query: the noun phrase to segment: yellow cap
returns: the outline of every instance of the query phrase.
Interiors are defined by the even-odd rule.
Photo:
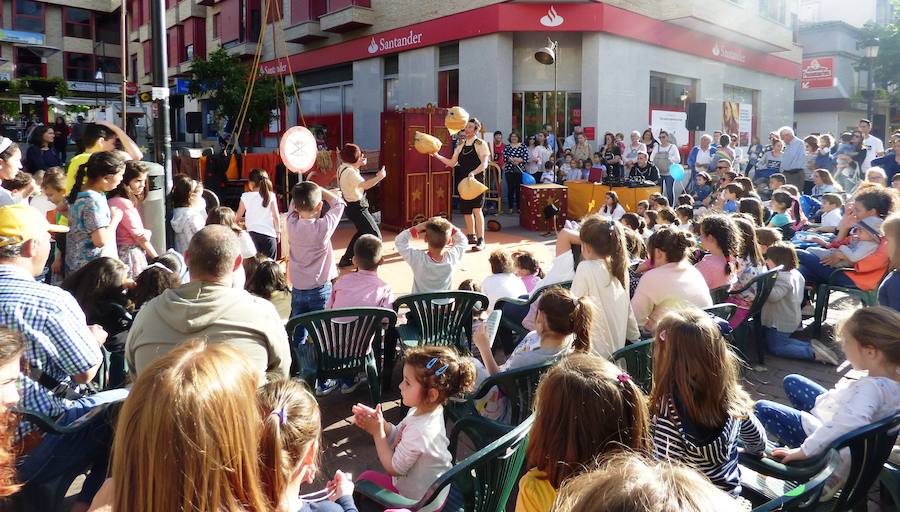
[[[68,227],[49,223],[43,215],[36,209],[23,203],[0,207],[0,247],[18,244],[33,239],[42,232],[63,233],[69,231]]]

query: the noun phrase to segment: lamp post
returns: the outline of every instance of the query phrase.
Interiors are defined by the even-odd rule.
[[[96,72],[94,77],[95,85],[95,109],[99,111],[99,83],[103,80],[104,76],[102,71],[99,67]]]
[[[879,37],[873,37],[857,43],[857,49],[862,50],[867,63],[867,114],[866,118],[871,121],[873,117],[874,89],[873,80],[873,73],[874,61],[877,57],[879,52]]]
[[[559,145],[558,108],[558,42],[548,38],[548,46],[538,49],[534,55],[535,59],[540,63],[546,65],[553,65],[554,71],[554,90],[553,94],[554,106],[553,114],[554,118],[552,125],[554,129],[554,136],[558,150]]]

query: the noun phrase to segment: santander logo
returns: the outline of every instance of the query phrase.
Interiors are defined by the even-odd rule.
[[[368,45],[367,50],[369,54],[374,54],[385,51],[392,50],[400,50],[410,46],[422,44],[423,33],[410,30],[407,34],[388,38],[381,37],[377,40],[373,37]]]
[[[368,52],[369,54],[373,54],[377,52],[379,48],[374,38],[373,37],[370,44],[368,47]]]
[[[548,11],[547,14],[540,18],[540,24],[547,27],[556,27],[562,25],[565,21],[563,17],[559,15],[553,6],[551,6]]]

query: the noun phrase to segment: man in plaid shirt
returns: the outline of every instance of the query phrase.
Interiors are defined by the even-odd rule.
[[[104,358],[100,347],[106,341],[106,333],[98,326],[87,326],[85,316],[79,305],[69,293],[59,288],[36,281],[34,277],[41,274],[50,251],[50,231],[61,232],[68,228],[48,224],[40,212],[26,205],[0,206],[0,325],[21,333],[26,341],[24,360],[28,370],[20,376],[21,407],[44,414],[65,426],[83,416],[99,405],[125,399],[127,390],[113,390],[85,397],[65,396],[63,389],[92,381]],[[46,482],[73,468],[93,467],[78,500],[89,504],[105,478],[109,447],[113,438],[109,422],[98,419],[77,433],[63,436],[45,435],[25,420],[18,425],[17,436],[25,451],[18,464],[18,476],[21,482],[38,483]]]

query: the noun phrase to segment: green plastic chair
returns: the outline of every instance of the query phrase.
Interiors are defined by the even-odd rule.
[[[776,493],[782,493],[779,497],[772,499],[757,507],[753,508],[753,512],[796,511],[815,511],[827,480],[836,470],[840,462],[840,457],[836,450],[829,450],[826,457],[827,463],[814,477],[807,482],[794,485],[788,485],[781,490],[772,489]],[[742,483],[747,481],[746,485],[756,488],[765,485],[765,477],[742,467],[741,476]],[[754,498],[759,498],[751,494],[750,496],[743,496],[752,502]]]
[[[777,280],[778,273],[782,270],[783,266],[777,266],[757,276],[749,282],[742,288],[730,292],[728,296],[736,296],[754,287],[756,288],[756,293],[747,315],[743,321],[733,329],[731,336],[734,340],[736,350],[746,364],[750,361],[749,354],[754,354],[757,364],[764,364],[765,358],[765,343],[763,339],[763,329],[761,321],[762,310]]]
[[[701,309],[708,314],[729,322],[736,312],[737,310],[737,305],[730,303],[717,303],[712,306]]]
[[[502,310],[503,306],[507,304],[521,307],[525,306],[529,307],[536,302],[545,291],[554,287],[561,287],[567,289],[571,289],[572,281],[566,281],[552,284],[535,289],[530,295],[528,299],[510,298],[500,298],[495,303],[495,309]],[[511,332],[514,338],[521,340],[530,331],[519,322],[515,322],[505,315],[501,317],[500,328],[501,330],[505,329]]]
[[[881,489],[881,498],[884,505],[888,502],[884,501],[889,497],[896,508],[900,508],[900,467],[890,462],[885,463],[879,478]]]
[[[877,480],[896,440],[900,426],[900,412],[871,424],[848,433],[834,441],[829,448],[838,451],[847,447],[850,452],[850,467],[847,480],[838,494],[831,500],[818,506],[816,510],[838,511],[857,510],[865,510],[868,491]],[[769,457],[741,452],[739,456],[740,465],[762,475],[794,483],[809,482],[828,462],[827,452],[803,461],[785,465]],[[756,488],[752,482],[748,482],[748,491],[767,496],[766,488]]]
[[[618,350],[611,355],[610,359],[621,368],[625,369],[635,382],[645,393],[650,393],[652,386],[652,364],[653,344],[654,340],[652,338],[628,345]]]
[[[843,286],[835,284],[834,281],[842,272],[855,273],[855,269],[850,268],[846,269],[837,269],[830,274],[828,282],[819,284],[816,288],[816,294],[814,318],[814,336],[819,336],[827,316],[829,302],[831,293],[835,291],[844,293],[858,298],[864,307],[871,307],[877,305],[878,301],[878,285],[872,290],[864,291],[854,286]],[[888,269],[885,274],[879,282],[883,281],[889,274],[892,270]]]
[[[730,285],[726,285],[718,288],[710,289],[710,295],[712,300],[714,304],[725,302],[728,296],[730,289]]]
[[[534,416],[528,418],[520,425],[452,467],[433,483],[422,499],[415,501],[383,489],[368,481],[356,482],[356,493],[373,501],[384,508],[394,508],[425,512],[440,510],[444,512],[504,512],[513,487],[517,485],[525,455],[527,440]],[[473,429],[485,429],[483,425],[472,424]]]
[[[454,425],[451,435],[451,453],[455,452],[455,441],[464,426],[460,421],[469,417],[476,428],[469,427],[470,433],[469,437],[476,436],[471,440],[481,447],[486,443],[481,442],[483,432],[477,429],[478,425],[493,426],[518,426],[533,413],[533,402],[539,382],[548,371],[557,364],[558,360],[552,360],[543,363],[510,370],[488,377],[476,391],[467,397],[464,402],[452,402],[444,408],[445,417],[452,421]],[[508,423],[502,423],[482,416],[476,409],[476,401],[486,396],[495,386],[499,389],[507,401],[510,413]]]
[[[293,317],[286,324],[287,333],[293,333],[298,326],[303,326],[308,332],[307,343],[311,345],[315,360],[315,367],[301,369],[301,377],[313,388],[317,379],[353,378],[363,369],[367,374],[368,384],[373,405],[380,404],[381,386],[377,362],[381,351],[380,342],[383,330],[394,328],[397,318],[395,312],[387,308],[361,307],[359,308],[343,308],[312,312]],[[296,353],[296,360],[303,360]]]
[[[89,466],[76,468],[47,482],[36,484],[26,483],[20,492],[12,499],[24,505],[26,510],[37,510],[49,512],[59,512],[68,511],[69,507],[64,505],[66,495],[74,480],[87,471]],[[105,415],[110,408],[119,407],[122,402],[112,402],[96,406],[83,416],[64,426],[48,416],[36,411],[15,407],[11,409],[22,420],[31,422],[46,434],[59,435],[73,434],[93,424],[95,420],[99,421],[99,416]]]
[[[396,332],[402,349],[427,345],[450,346],[456,347],[461,353],[471,353],[471,342],[473,314],[485,310],[489,303],[487,296],[480,293],[468,291],[447,291],[441,292],[404,295],[396,299],[393,304],[394,311],[398,313],[401,308],[408,308],[407,323],[396,327]]]

